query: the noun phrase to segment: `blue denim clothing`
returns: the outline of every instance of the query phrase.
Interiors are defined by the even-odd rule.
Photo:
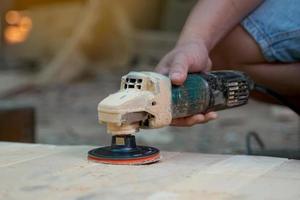
[[[265,0],[258,8],[251,13],[242,21],[242,25],[246,30],[255,40],[259,45],[266,60],[270,62],[285,62],[287,63],[300,61],[300,0]]]

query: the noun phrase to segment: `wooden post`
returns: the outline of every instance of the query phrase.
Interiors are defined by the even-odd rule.
[[[30,106],[24,105],[20,105],[15,103],[7,102],[0,101],[0,141],[23,142],[34,142],[35,140],[35,115],[34,108]]]

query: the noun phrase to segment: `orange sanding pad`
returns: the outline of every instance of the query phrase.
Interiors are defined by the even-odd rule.
[[[135,140],[135,136],[131,135],[116,135],[112,137],[111,146],[102,147],[91,150],[88,153],[88,159],[96,162],[108,164],[123,165],[139,165],[148,164],[156,162],[160,160],[160,152],[157,148],[145,146],[137,146]]]
[[[154,163],[159,161],[161,157],[159,152],[148,156],[144,156],[137,158],[116,158],[112,159],[103,157],[96,156],[91,153],[89,153],[88,158],[88,160],[92,161],[106,164],[119,165],[141,165]]]

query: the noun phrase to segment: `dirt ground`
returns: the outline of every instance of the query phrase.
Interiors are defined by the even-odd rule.
[[[209,123],[188,128],[183,128],[169,127],[153,130],[143,130],[136,135],[139,143],[157,147],[162,150],[175,151],[237,154],[246,152],[246,136],[249,132],[254,131],[258,134],[265,144],[267,149],[287,149],[291,150],[300,149],[300,121],[298,116],[286,108],[257,102],[251,100],[248,105],[238,108],[219,112],[219,119]],[[96,79],[88,81],[83,81],[66,85],[58,85],[48,86],[35,91],[16,96],[7,100],[25,104],[32,105],[36,108],[37,118],[37,142],[49,144],[73,144],[106,145],[110,143],[110,135],[106,134],[105,125],[98,125],[97,116],[97,104],[105,97],[109,94],[117,91],[120,83],[120,77],[126,73],[128,69],[115,72],[104,72],[97,75]],[[5,73],[1,73],[0,78],[0,92],[13,85],[24,82],[24,77]],[[253,141],[253,148],[256,149],[257,145]]]

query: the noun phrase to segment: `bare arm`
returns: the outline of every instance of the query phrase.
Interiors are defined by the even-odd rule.
[[[180,85],[185,81],[188,72],[208,71],[211,67],[211,61],[209,57],[209,53],[218,42],[232,29],[248,14],[258,6],[263,0],[199,0],[199,1],[194,8],[187,21],[175,48],[171,51],[161,60],[156,69],[159,72],[163,74],[169,74],[173,84]],[[216,118],[217,114],[213,112],[204,115],[200,114],[185,118],[173,120],[173,125],[182,126],[190,126],[199,123],[204,123]]]
[[[208,50],[211,50],[216,44],[221,39],[248,14],[260,4],[264,0],[199,0],[199,1],[194,8],[185,25],[178,43],[179,44],[185,43],[191,41],[203,40]]]

